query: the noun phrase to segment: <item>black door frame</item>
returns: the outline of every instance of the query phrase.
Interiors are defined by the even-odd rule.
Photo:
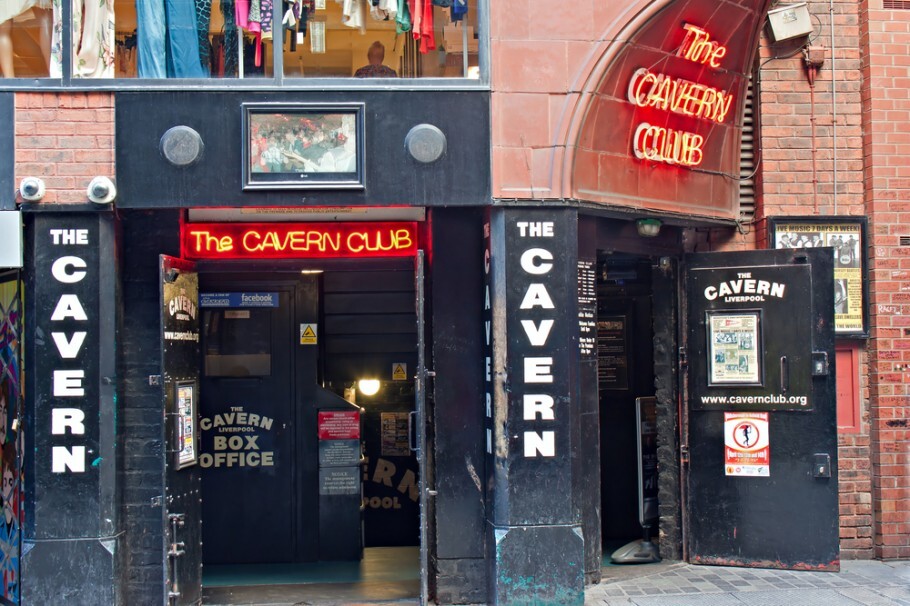
[[[268,267],[268,277],[261,281],[280,284],[282,275],[291,276],[305,270],[316,272],[336,272],[371,269],[406,269],[414,272],[416,281],[419,275],[424,283],[420,290],[415,290],[415,308],[418,312],[418,339],[423,341],[423,353],[415,370],[421,389],[416,390],[425,398],[429,389],[430,380],[435,374],[427,368],[427,353],[432,339],[426,339],[425,330],[429,315],[425,309],[419,313],[425,304],[424,289],[429,274],[423,250],[419,250],[417,255],[403,258],[337,259],[309,259],[246,261],[224,260],[210,261],[202,260],[194,262],[200,275],[224,277],[262,272],[263,267]],[[421,603],[427,603],[428,591],[429,561],[431,557],[427,524],[431,523],[428,514],[428,499],[436,493],[431,489],[433,474],[427,441],[426,424],[429,420],[426,410],[415,401],[415,412],[421,409],[419,426],[423,431],[417,432],[415,427],[414,435],[418,442],[413,447],[421,452],[419,462],[422,473],[418,476],[420,509],[420,573]],[[286,283],[296,283],[296,275],[294,280],[288,279]]]

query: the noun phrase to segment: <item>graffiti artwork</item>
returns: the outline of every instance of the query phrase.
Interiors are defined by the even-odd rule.
[[[3,512],[0,522],[0,570],[2,574],[2,603],[19,604],[19,566],[21,539],[21,527],[23,522],[22,497],[22,486],[20,468],[22,442],[19,438],[20,431],[15,431],[13,421],[18,418],[18,406],[20,390],[19,360],[21,319],[18,283],[14,281],[0,282],[0,450],[2,457],[0,496]]]

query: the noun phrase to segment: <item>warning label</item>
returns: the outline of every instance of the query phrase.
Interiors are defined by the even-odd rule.
[[[403,381],[407,380],[407,363],[394,363],[392,366],[392,380],[397,381]]]
[[[300,344],[305,345],[310,345],[317,344],[317,325],[313,323],[300,324]]]

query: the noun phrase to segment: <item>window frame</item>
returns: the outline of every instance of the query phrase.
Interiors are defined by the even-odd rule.
[[[156,79],[128,78],[72,78],[72,27],[62,27],[62,78],[30,77],[0,78],[0,91],[75,91],[90,92],[144,90],[184,90],[188,88],[211,90],[313,90],[365,90],[388,89],[490,91],[490,38],[489,34],[490,0],[473,0],[477,18],[479,78],[398,78],[366,79],[350,77],[324,78],[284,77],[283,50],[282,45],[272,44],[272,55],[275,75],[271,77],[242,78],[178,78]],[[64,24],[72,24],[72,0],[61,0],[62,17]],[[273,31],[284,33],[280,12],[273,13]]]

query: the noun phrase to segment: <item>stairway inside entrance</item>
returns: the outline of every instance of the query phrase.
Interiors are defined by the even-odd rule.
[[[245,605],[268,606],[302,606],[312,604],[417,604],[420,590],[418,547],[378,547],[365,549],[362,561],[281,564],[229,565],[212,565],[203,567],[203,604],[207,606],[228,606]]]

